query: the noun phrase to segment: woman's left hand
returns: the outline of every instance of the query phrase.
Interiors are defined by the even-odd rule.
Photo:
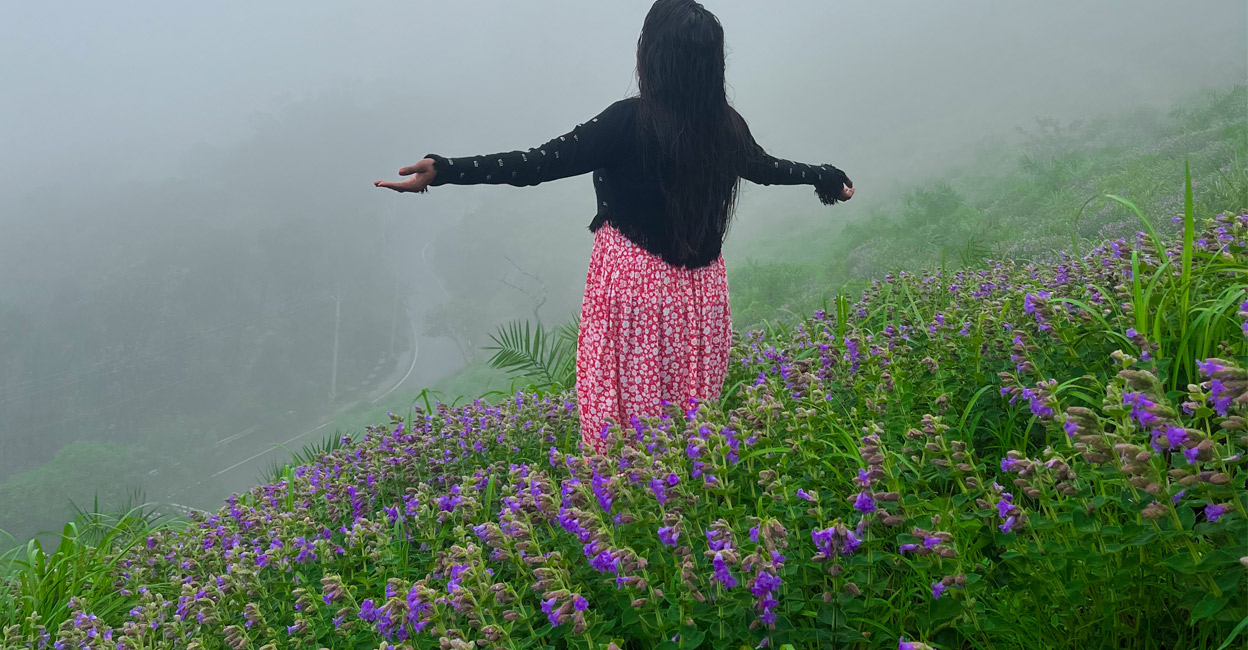
[[[426,158],[413,165],[400,169],[398,175],[410,177],[401,181],[388,181],[378,180],[374,182],[375,187],[385,188],[400,192],[425,192],[429,185],[434,182],[437,172],[432,159]]]
[[[842,192],[838,200],[845,201],[850,200],[853,196],[855,191],[854,188],[853,183],[850,179],[846,178]]]

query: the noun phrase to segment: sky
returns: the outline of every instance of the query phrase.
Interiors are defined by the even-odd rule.
[[[464,154],[531,146],[570,127],[632,91],[635,41],[649,2],[642,0],[560,0],[355,3],[221,0],[209,3],[134,1],[122,2],[5,3],[0,10],[0,73],[6,98],[0,105],[0,164],[8,195],[74,182],[105,183],[195,174],[195,152],[242,141],[285,106],[325,95],[350,97],[382,118],[372,124],[342,125],[364,138],[387,139],[396,144],[395,155],[359,172],[365,181],[434,150]],[[784,156],[822,161],[888,179],[938,161],[942,151],[1044,115],[1078,116],[1171,98],[1193,89],[1243,80],[1248,70],[1248,5],[1238,0],[1165,1],[1113,0],[1011,3],[977,0],[942,2],[882,2],[709,0],[728,33],[731,96],[765,146]],[[315,175],[315,160],[290,160]]]

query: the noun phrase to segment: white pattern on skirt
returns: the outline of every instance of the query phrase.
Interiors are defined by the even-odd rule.
[[[608,224],[596,230],[583,301],[577,353],[577,395],[583,445],[586,451],[603,451],[603,433],[611,422],[626,427],[633,417],[657,417],[664,401],[685,405],[689,399],[712,400],[719,398],[726,372],[731,338],[731,323],[727,278],[722,256],[706,267],[691,270],[673,266],[638,246]]]

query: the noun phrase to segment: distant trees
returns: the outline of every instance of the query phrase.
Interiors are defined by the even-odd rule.
[[[456,346],[465,364],[474,362],[481,339],[491,324],[486,318],[486,311],[482,306],[481,301],[474,297],[457,297],[429,309],[426,313],[424,324],[424,333],[428,336],[450,339]]]

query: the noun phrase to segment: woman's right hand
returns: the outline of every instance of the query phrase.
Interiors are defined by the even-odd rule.
[[[374,182],[375,187],[385,188],[400,192],[425,192],[429,185],[433,183],[437,173],[433,159],[426,158],[413,165],[400,169],[398,175],[410,177],[400,181],[388,181],[378,180]]]
[[[852,181],[846,178],[842,192],[838,200],[845,201],[850,200],[853,196],[855,191]]]

